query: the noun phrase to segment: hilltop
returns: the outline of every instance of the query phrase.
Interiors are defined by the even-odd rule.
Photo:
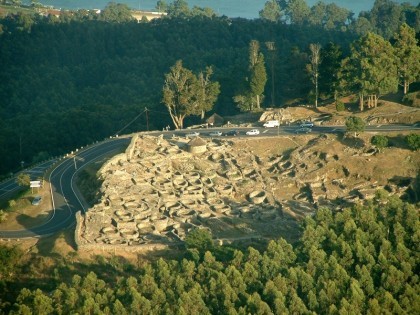
[[[232,242],[249,238],[264,239],[283,237],[291,241],[296,240],[299,234],[298,221],[323,206],[339,210],[354,203],[373,198],[378,189],[401,196],[413,185],[420,163],[420,157],[402,146],[402,135],[397,133],[388,135],[395,145],[381,152],[370,145],[371,134],[366,133],[356,139],[338,135],[307,135],[272,138],[253,138],[200,140],[204,153],[189,153],[189,140],[176,137],[168,140],[140,134],[135,137],[126,152],[115,157],[105,164],[98,173],[102,183],[100,190],[100,201],[89,210],[84,218],[79,217],[76,238],[79,249],[133,251],[154,249],[179,244],[188,232],[197,227],[210,229],[215,238],[223,242]]]

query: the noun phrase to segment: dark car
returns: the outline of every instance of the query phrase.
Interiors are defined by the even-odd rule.
[[[239,131],[235,130],[231,130],[227,132],[223,135],[228,136],[237,136],[239,135]]]

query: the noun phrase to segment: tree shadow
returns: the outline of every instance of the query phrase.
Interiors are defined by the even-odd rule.
[[[364,148],[366,144],[364,139],[359,138],[357,137],[346,135],[346,133],[338,133],[337,138],[338,141],[345,146],[350,147],[348,148],[360,149]]]
[[[407,143],[405,139],[405,136],[401,134],[394,136],[388,136],[388,145],[391,147],[399,148],[404,149],[409,149],[407,145]]]
[[[39,236],[40,232],[45,225],[48,224],[49,215],[46,219],[45,214],[40,214],[36,217],[32,217],[25,214],[21,214],[16,217],[17,222],[23,226],[25,230],[29,232],[34,234],[33,237],[39,237],[36,246],[37,250],[40,255],[51,257],[61,257],[61,255],[55,251],[55,247],[56,243],[60,238],[64,240],[65,244],[69,246],[72,250],[76,250],[76,245],[74,237],[75,229],[74,225],[68,227],[63,230],[44,235]],[[40,224],[42,220],[47,223]]]

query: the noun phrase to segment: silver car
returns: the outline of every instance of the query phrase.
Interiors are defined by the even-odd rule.
[[[248,131],[247,130],[246,135],[259,135],[260,133],[261,132],[257,129],[252,129]]]
[[[32,202],[32,205],[39,205],[42,199],[42,197],[40,196],[35,196]]]
[[[191,132],[185,135],[187,138],[191,138],[199,136],[200,133],[198,132]]]
[[[212,131],[214,132],[210,132],[209,135],[209,136],[213,137],[217,137],[222,136],[222,132],[220,131]]]

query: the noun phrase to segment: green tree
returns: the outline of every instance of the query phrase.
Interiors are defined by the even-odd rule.
[[[251,111],[256,107],[255,99],[251,96],[249,92],[246,92],[240,95],[237,95],[233,97],[233,101],[237,104],[237,106],[240,110],[244,112]]]
[[[264,8],[260,11],[259,12],[259,16],[262,20],[263,19],[270,21],[275,22],[281,21],[280,20],[282,16],[282,12],[277,0],[270,0],[265,3]]]
[[[8,214],[9,213],[7,213],[3,210],[0,209],[0,223],[5,222],[7,220]]]
[[[204,7],[204,8],[196,6],[192,6],[194,7],[191,10],[191,16],[195,17],[198,16],[210,18],[217,16],[216,12],[212,9],[208,7]]]
[[[364,109],[364,105],[365,97],[368,96],[368,107],[376,107],[378,99],[381,95],[397,91],[398,86],[398,82],[396,62],[393,53],[393,48],[389,42],[384,40],[381,36],[371,33],[362,37],[351,45],[351,55],[343,60],[342,65],[342,70],[340,76],[340,86],[349,92],[357,93],[359,96],[360,111]]]
[[[267,75],[265,67],[264,58],[263,54],[258,50],[260,49],[259,42],[255,40],[251,40],[249,49],[250,61],[250,76],[249,80],[250,88],[250,93],[256,100],[256,108],[258,109],[260,108],[261,98],[264,91],[267,80]]]
[[[408,146],[411,150],[415,151],[420,149],[420,134],[416,134],[412,133],[412,134],[407,135],[405,139]]]
[[[16,182],[19,186],[24,187],[29,187],[30,185],[30,178],[29,174],[25,173],[21,173],[17,176],[16,181]]]
[[[343,54],[342,50],[340,46],[332,42],[331,42],[321,49],[321,58],[322,62],[319,68],[319,91],[320,95],[324,95],[327,97],[333,97],[337,102],[338,96],[339,84],[339,80],[338,75],[343,58]]]
[[[111,22],[122,23],[128,22],[134,20],[133,16],[132,16],[130,8],[125,4],[111,2],[101,11],[99,19],[105,21]]]
[[[348,22],[351,17],[351,13],[349,10],[339,7],[335,3],[327,4],[319,0],[310,10],[310,14],[308,16],[308,22],[313,25],[319,26],[329,30],[337,29],[346,30]]]
[[[416,34],[415,30],[404,23],[400,27],[398,31],[394,36],[395,41],[394,46],[397,63],[399,80],[401,85],[403,86],[404,94],[408,93],[410,84],[420,79],[420,48],[417,44]]]
[[[388,137],[381,135],[376,135],[371,138],[371,143],[379,149],[382,149],[388,146]]]
[[[287,2],[286,11],[286,15],[290,23],[295,24],[301,25],[305,23],[310,13],[310,9],[305,0],[290,0]]]
[[[398,3],[392,0],[375,0],[374,4],[370,12],[367,12],[362,15],[367,17],[374,29],[375,33],[388,39],[392,37],[404,19],[404,16],[402,10],[402,6]]]
[[[195,229],[188,233],[185,239],[185,242],[187,249],[196,249],[200,251],[201,253],[205,253],[206,251],[210,251],[212,250],[214,246],[211,233],[209,230],[205,229]]]
[[[0,245],[0,282],[9,279],[13,277],[18,270],[18,265],[20,260],[22,256],[22,252],[19,248],[14,246],[12,247],[8,246]]]
[[[183,0],[174,0],[173,2],[168,5],[167,10],[168,16],[177,18],[178,17],[186,17],[190,15],[191,14],[187,1]]]
[[[374,32],[373,27],[370,22],[366,17],[360,16],[359,17],[355,22],[350,25],[350,29],[354,31],[357,34],[361,36],[363,36],[370,32]]]
[[[213,106],[219,92],[219,84],[209,80],[212,73],[211,68],[207,68],[204,73],[200,73],[198,78],[189,70],[182,66],[182,61],[178,60],[175,65],[171,67],[170,72],[165,75],[165,83],[163,89],[163,102],[167,108],[170,115],[176,128],[181,130],[183,127],[183,122],[185,117],[191,115],[199,115],[206,111],[210,110]]]
[[[196,86],[197,94],[197,105],[201,110],[201,118],[204,119],[204,114],[212,109],[215,103],[220,92],[220,86],[218,82],[213,82],[209,79],[213,73],[212,67],[207,67],[204,72],[200,72],[197,78],[197,88]]]
[[[168,8],[168,5],[166,1],[164,0],[158,0],[155,7],[158,11],[159,12],[167,12]]]
[[[345,123],[347,132],[354,132],[354,133],[355,138],[358,132],[363,132],[365,128],[366,124],[362,118],[354,116],[351,116],[347,118]]]

